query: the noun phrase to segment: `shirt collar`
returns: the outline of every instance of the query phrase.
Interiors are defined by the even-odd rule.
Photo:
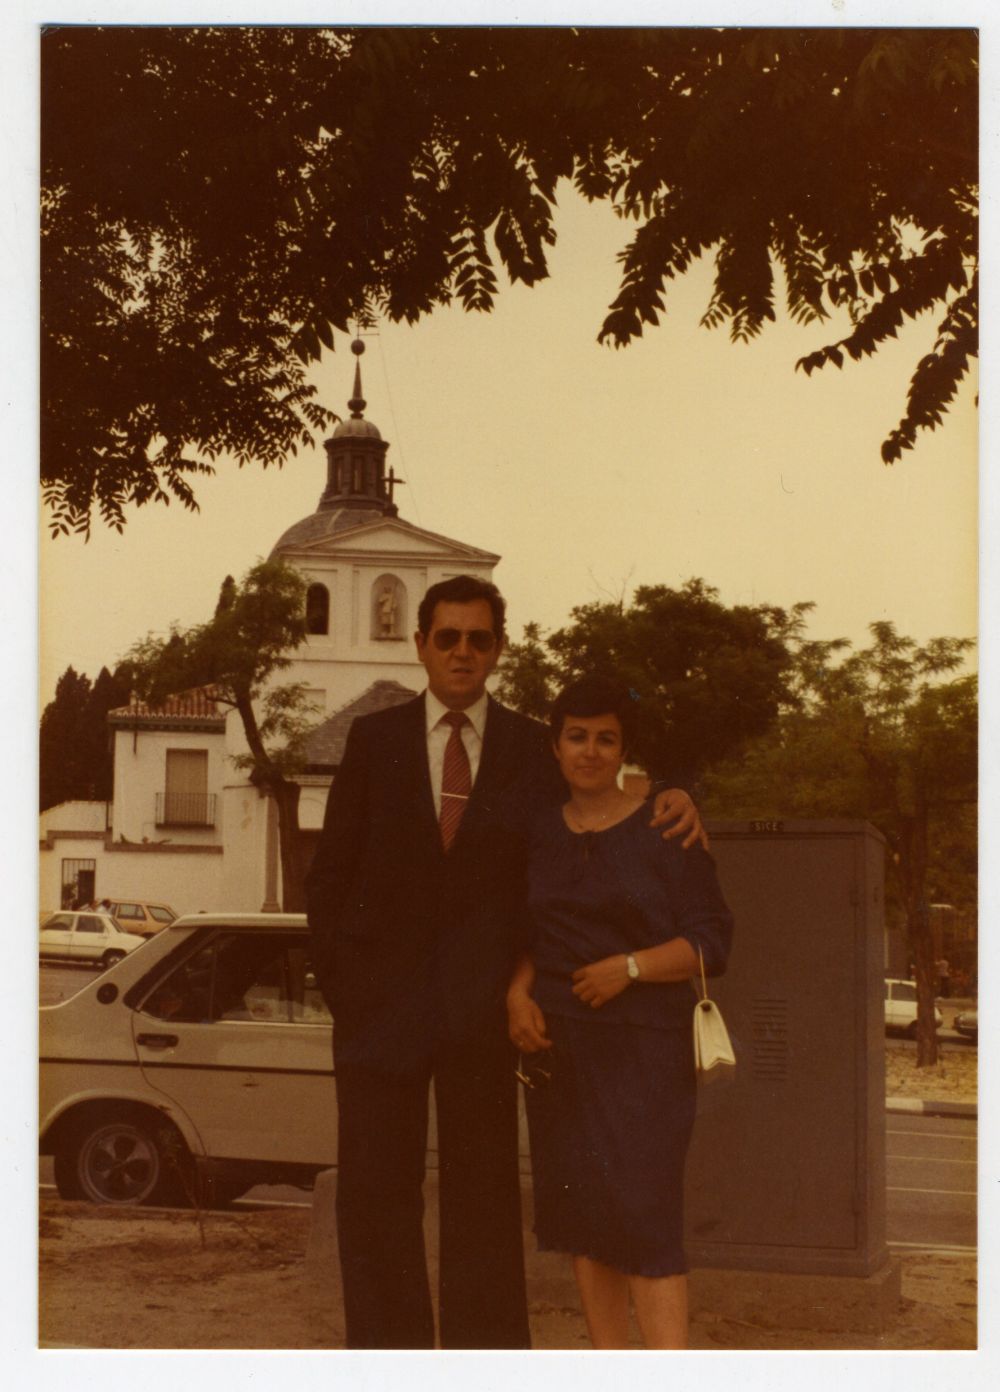
[[[480,740],[483,740],[487,715],[489,699],[488,693],[484,691],[483,695],[472,705],[466,708],[463,713],[467,716]],[[438,725],[448,709],[428,688],[425,693],[426,730],[428,734]]]

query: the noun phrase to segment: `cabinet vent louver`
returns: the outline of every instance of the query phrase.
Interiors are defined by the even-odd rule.
[[[765,998],[753,999],[751,1011],[752,1039],[752,1070],[756,1076],[774,1079],[783,1079],[787,1076],[789,1047],[788,1032],[788,1003],[787,999]]]

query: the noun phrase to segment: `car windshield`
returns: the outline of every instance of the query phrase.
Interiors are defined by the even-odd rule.
[[[905,982],[893,982],[892,992],[893,998],[897,1000],[915,1002],[917,999],[917,993],[915,985]]]

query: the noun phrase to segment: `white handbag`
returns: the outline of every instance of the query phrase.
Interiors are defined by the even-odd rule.
[[[698,1078],[703,1082],[713,1081],[732,1075],[736,1061],[730,1037],[718,1005],[708,997],[703,958],[703,954],[699,948],[699,957],[702,994],[695,1006],[693,1021],[693,1031],[695,1066]]]

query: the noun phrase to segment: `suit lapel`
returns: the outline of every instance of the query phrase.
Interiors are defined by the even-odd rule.
[[[399,772],[399,793],[401,798],[411,802],[417,828],[424,837],[433,841],[440,849],[440,839],[431,786],[427,750],[425,701],[423,695],[401,708],[405,715],[405,720],[399,731],[400,739],[394,762]]]

